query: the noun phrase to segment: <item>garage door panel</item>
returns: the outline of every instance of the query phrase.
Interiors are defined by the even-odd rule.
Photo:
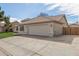
[[[29,28],[29,34],[34,35],[40,35],[49,36],[50,32],[49,34],[49,25],[47,24],[37,24],[39,25],[35,24],[37,25],[30,25]]]

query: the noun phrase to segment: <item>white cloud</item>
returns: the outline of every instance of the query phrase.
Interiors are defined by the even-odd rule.
[[[79,15],[79,4],[64,4],[59,6],[61,6],[61,9],[59,10],[63,11],[67,11],[69,15],[70,14],[75,15]]]
[[[46,5],[45,3],[46,6],[49,5],[46,10],[47,11],[53,10],[55,8],[59,6],[60,7],[59,10],[60,14],[64,14],[65,12],[66,15],[73,16],[79,16],[79,4],[75,3],[77,4],[73,3],[56,3],[52,4],[50,3]],[[74,23],[75,21],[79,21],[79,17],[73,22],[74,21],[70,21],[68,20],[69,23]]]
[[[59,4],[55,4],[57,5],[53,5],[47,8],[49,9],[46,10],[51,10],[59,6]]]
[[[21,19],[17,19],[17,18],[10,17],[10,20],[11,22],[18,21],[20,22]]]
[[[48,11],[52,10],[57,7],[60,6],[60,10],[58,10],[62,13],[65,13],[66,11],[66,14],[75,15],[79,15],[79,4],[66,3],[57,3],[55,4],[53,6],[53,4],[48,7],[47,10]],[[49,5],[48,3],[47,5]],[[50,2],[50,4],[51,4],[51,3]],[[46,4],[45,3],[45,5],[46,5]]]

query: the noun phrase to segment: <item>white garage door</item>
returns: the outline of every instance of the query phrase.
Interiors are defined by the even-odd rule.
[[[29,34],[34,35],[38,35],[49,36],[50,34],[50,27],[48,23],[45,23],[41,24],[34,24],[29,26]]]

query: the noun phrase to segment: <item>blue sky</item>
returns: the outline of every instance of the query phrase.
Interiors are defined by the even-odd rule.
[[[65,6],[59,5],[59,4],[52,3],[52,4],[45,4],[45,3],[26,3],[24,4],[24,3],[23,4],[19,3],[18,5],[17,3],[5,3],[3,4],[2,3],[0,5],[2,7],[2,10],[4,10],[5,11],[5,15],[10,16],[11,17],[11,21],[13,21],[13,20],[21,20],[21,19],[25,19],[25,18],[32,18],[38,16],[41,12],[47,13],[49,16],[55,16],[55,15],[65,14],[67,18],[68,22],[72,23],[72,22],[75,22],[78,21],[78,18],[79,18],[78,14],[76,15],[76,13],[74,13],[76,10],[73,10],[71,11],[71,7],[73,7],[73,6],[75,7],[74,5],[71,4],[72,6],[69,7],[69,6],[67,7],[68,4],[66,4]],[[66,9],[66,8],[68,8]],[[66,8],[65,8],[66,7]],[[69,8],[69,9],[68,9]],[[73,13],[72,13],[73,12]]]

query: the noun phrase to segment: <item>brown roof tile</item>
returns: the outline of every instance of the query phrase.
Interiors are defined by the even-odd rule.
[[[26,22],[20,23],[23,24],[31,24],[40,23],[51,22],[55,22],[63,24],[62,23],[60,20],[63,16],[64,15],[60,15],[58,16],[40,16],[32,19],[32,20]]]

